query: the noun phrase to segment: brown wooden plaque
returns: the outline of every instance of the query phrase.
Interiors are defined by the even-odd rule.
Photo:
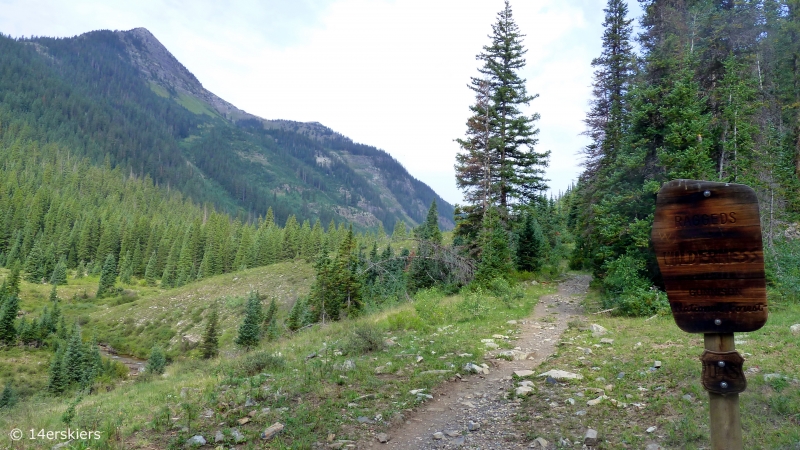
[[[747,384],[743,369],[744,358],[736,351],[724,352],[717,352],[705,350],[700,358],[703,364],[702,369],[702,383],[705,389],[708,391],[723,395],[743,392],[746,388]]]
[[[683,331],[697,333],[719,333],[748,332],[761,328],[767,320],[767,310],[764,262],[758,202],[755,192],[746,185],[681,179],[666,183],[658,193],[652,235],[653,244],[675,321]]]

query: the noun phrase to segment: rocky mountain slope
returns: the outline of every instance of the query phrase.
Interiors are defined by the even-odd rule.
[[[351,140],[318,123],[301,123],[283,120],[267,120],[248,113],[212,93],[144,27],[126,31],[94,31],[69,39],[37,38],[16,40],[0,35],[0,46],[7,50],[0,53],[0,108],[35,130],[44,142],[60,143],[97,164],[107,163],[133,176],[148,176],[158,183],[179,190],[197,203],[208,203],[243,220],[254,220],[271,208],[279,224],[294,214],[299,220],[351,222],[358,228],[375,228],[381,223],[389,233],[399,220],[413,226],[421,222],[432,201],[437,201],[442,228],[453,227],[453,207],[407,171],[386,152]]]

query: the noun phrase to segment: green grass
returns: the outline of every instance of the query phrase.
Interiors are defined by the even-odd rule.
[[[151,81],[149,84],[150,89],[158,95],[165,98],[169,98],[170,96],[169,92],[162,86],[157,83]]]
[[[584,380],[567,384],[552,385],[540,382],[534,395],[526,400],[520,414],[536,419],[525,423],[531,439],[541,435],[552,442],[564,437],[573,441],[582,440],[587,427],[598,430],[602,441],[600,449],[643,448],[647,443],[656,442],[667,448],[697,449],[710,447],[708,395],[700,383],[701,368],[699,357],[703,350],[703,335],[684,332],[677,328],[671,316],[658,316],[653,319],[612,317],[592,314],[583,322],[573,321],[564,335],[556,355],[544,363],[538,370],[561,369],[583,374]],[[800,441],[800,349],[789,329],[791,324],[800,323],[800,304],[771,304],[770,318],[763,328],[755,332],[736,334],[737,350],[745,356],[744,370],[752,369],[747,375],[748,389],[739,396],[745,448],[795,449]],[[589,323],[598,323],[612,332],[604,337],[614,339],[612,345],[600,344],[601,337],[593,337],[588,328]],[[596,406],[587,406],[587,401],[603,394],[627,406],[621,408],[606,400]],[[779,373],[781,377],[770,382],[765,381],[764,374]],[[650,370],[656,360],[663,362],[660,370]],[[652,434],[645,431],[651,426],[658,427]],[[586,416],[575,415],[580,410],[586,411]],[[574,406],[566,402],[568,398],[574,399]],[[689,394],[693,400],[683,399]]]
[[[427,292],[421,302],[404,304],[370,315],[312,327],[246,352],[231,345],[232,331],[238,324],[230,312],[220,358],[210,361],[178,355],[162,377],[148,377],[116,385],[111,391],[92,394],[78,403],[72,427],[103,432],[101,442],[74,443],[74,448],[180,448],[190,436],[200,432],[210,441],[218,429],[228,434],[236,426],[248,439],[243,448],[264,448],[259,435],[267,426],[280,421],[287,428],[268,444],[268,448],[309,448],[332,432],[339,439],[356,439],[373,429],[384,429],[423,400],[409,393],[409,389],[430,389],[459,373],[467,362],[482,363],[483,349],[480,339],[499,333],[512,333],[505,321],[527,317],[540,296],[553,290],[542,285],[529,288],[524,297],[507,305],[498,299],[485,298],[485,307],[476,312],[464,298]],[[97,309],[91,314],[92,322],[111,323],[131,317],[134,323],[154,320],[192,321],[198,309],[219,295],[233,300],[239,281],[249,289],[270,288],[274,294],[292,295],[304,265],[287,265],[225,275],[211,282],[160,293],[125,305]],[[69,399],[36,395],[0,416],[0,429],[61,429],[67,427],[60,421]],[[24,448],[52,447],[53,443],[28,442]],[[224,309],[235,311],[243,306],[231,300]],[[367,417],[376,424],[359,424],[358,417]],[[11,444],[5,434],[0,437],[0,447]],[[249,396],[257,406],[244,407]],[[250,422],[241,426],[238,420],[248,417]],[[444,370],[448,373],[429,373],[433,370]]]
[[[186,94],[182,92],[180,92],[175,100],[182,106],[191,112],[198,115],[204,114],[213,117],[221,117],[218,113],[211,108],[208,104],[197,98]]]

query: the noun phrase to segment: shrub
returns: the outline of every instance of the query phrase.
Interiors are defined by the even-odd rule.
[[[427,322],[433,325],[444,323],[447,318],[447,314],[446,307],[441,302],[444,296],[438,289],[433,288],[418,291],[415,296],[414,307],[419,317],[423,318]]]
[[[157,345],[152,348],[150,356],[148,360],[146,370],[148,373],[159,374],[163,374],[165,369],[166,363],[166,357],[163,351],[160,346]]]
[[[285,359],[281,356],[262,351],[262,352],[253,353],[242,360],[242,371],[249,376],[255,375],[265,371],[280,371],[284,369],[286,365]]]
[[[356,327],[346,343],[345,348],[348,354],[354,354],[359,355],[383,349],[385,340],[382,333],[376,326],[369,324],[361,324]]]

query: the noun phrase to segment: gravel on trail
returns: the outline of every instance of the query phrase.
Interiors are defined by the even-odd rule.
[[[514,420],[522,399],[509,396],[519,385],[520,380],[512,377],[513,372],[521,370],[535,370],[550,355],[554,352],[561,335],[570,321],[583,316],[581,304],[591,280],[590,275],[572,275],[560,284],[557,293],[542,297],[531,316],[518,322],[520,332],[514,343],[525,353],[534,353],[528,359],[509,361],[502,359],[490,359],[490,374],[463,377],[465,381],[445,383],[434,395],[434,399],[408,414],[405,422],[387,432],[392,439],[386,443],[370,442],[357,448],[416,449],[464,449],[501,450],[542,448],[535,440],[536,436],[523,436]],[[528,379],[537,384],[541,381],[534,376]]]

